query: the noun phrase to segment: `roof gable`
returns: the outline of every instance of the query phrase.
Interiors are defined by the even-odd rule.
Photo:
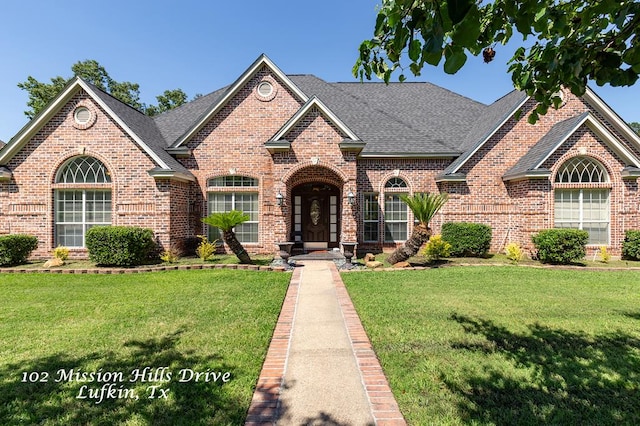
[[[131,138],[157,165],[159,169],[169,172],[182,179],[193,180],[191,173],[187,170],[164,150],[165,143],[163,138],[152,119],[76,76],[50,103],[14,136],[7,145],[0,153],[0,165],[8,163],[48,121],[81,90],[85,91]]]
[[[266,55],[262,54],[223,94],[218,97],[213,104],[208,107],[202,114],[171,146],[171,148],[176,148],[182,145],[189,139],[199,130],[235,96],[241,88],[245,86],[250,79],[261,69],[266,66],[283,84],[303,102],[308,102],[308,96],[297,87]]]
[[[600,123],[592,113],[588,111],[555,124],[503,177],[505,181],[536,177],[545,178],[550,175],[549,170],[540,168],[546,160],[550,157],[579,129],[584,125],[588,126],[594,133],[622,159],[629,165],[636,168],[640,167],[640,159],[629,150],[604,126]]]
[[[307,115],[312,108],[316,108],[333,124],[346,136],[353,141],[358,141],[359,139],[357,135],[347,126],[342,121],[339,117],[330,110],[318,97],[314,95],[292,116],[270,140],[274,142],[281,140],[288,133],[293,129],[295,125]]]
[[[474,154],[487,143],[492,136],[519,110],[529,98],[525,93],[514,90],[496,101],[488,107],[476,121],[470,126],[470,130],[462,144],[461,143],[464,153],[448,166],[443,173],[442,176],[450,175],[457,176],[459,171]]]

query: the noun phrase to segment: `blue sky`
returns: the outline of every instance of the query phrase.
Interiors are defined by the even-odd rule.
[[[167,89],[181,88],[191,97],[197,93],[205,94],[233,82],[261,53],[266,53],[286,74],[314,74],[328,81],[354,81],[351,71],[360,41],[371,37],[375,21],[377,0],[328,0],[315,2],[274,0],[224,2],[220,1],[112,0],[107,2],[89,1],[49,1],[36,0],[29,2],[7,1],[2,5],[0,47],[0,139],[7,141],[26,124],[27,93],[16,86],[30,75],[41,81],[47,81],[54,76],[71,77],[71,65],[79,60],[96,59],[115,80],[140,83],[142,102],[155,104],[155,96]],[[499,47],[494,62],[485,65],[480,58],[470,58],[463,70],[453,76],[446,75],[441,69],[426,67],[420,80],[429,81],[484,103],[490,103],[512,90],[510,77],[506,72],[510,49]],[[640,83],[630,88],[592,87],[624,120],[640,122]]]

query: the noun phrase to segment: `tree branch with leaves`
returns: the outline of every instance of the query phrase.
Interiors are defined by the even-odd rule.
[[[395,72],[399,72],[399,81],[405,80],[407,71],[418,77],[426,65],[439,66],[442,62],[445,73],[454,74],[466,64],[469,55],[477,56],[482,53],[485,63],[494,60],[500,45],[505,45],[516,33],[522,36],[523,43],[533,37],[533,42],[519,48],[508,62],[514,86],[530,95],[539,103],[528,119],[533,123],[552,106],[556,107],[562,102],[557,94],[562,85],[578,96],[584,95],[588,80],[594,80],[598,85],[629,86],[637,82],[640,71],[640,2],[628,0],[497,0],[486,2],[476,2],[472,0],[383,0],[377,16],[373,38],[362,42],[359,49],[359,57],[353,69],[354,76],[369,79],[375,74],[387,83]]]

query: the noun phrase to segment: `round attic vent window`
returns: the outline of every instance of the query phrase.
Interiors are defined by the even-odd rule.
[[[90,121],[91,117],[91,113],[87,107],[81,106],[75,110],[74,115],[75,122],[80,125],[85,125]]]
[[[263,81],[258,84],[257,89],[257,93],[260,97],[264,98],[268,98],[272,96],[274,93],[274,89],[271,83],[267,81]]]
[[[96,119],[96,114],[90,106],[80,104],[76,107],[73,113],[73,126],[78,129],[82,130],[87,129],[95,123]]]

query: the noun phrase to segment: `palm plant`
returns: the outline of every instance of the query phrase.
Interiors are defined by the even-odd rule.
[[[222,236],[224,241],[230,249],[236,256],[242,264],[251,264],[253,263],[249,255],[244,248],[235,235],[234,228],[250,219],[249,215],[237,210],[232,210],[228,212],[221,212],[213,213],[202,219],[202,222],[222,230]]]
[[[417,254],[419,250],[429,239],[431,235],[431,230],[428,225],[431,220],[447,201],[449,197],[447,193],[436,194],[426,193],[417,193],[413,196],[401,195],[400,198],[409,208],[413,213],[415,218],[418,222],[414,227],[410,237],[403,246],[397,249],[388,257],[387,261],[392,264],[404,261]]]

